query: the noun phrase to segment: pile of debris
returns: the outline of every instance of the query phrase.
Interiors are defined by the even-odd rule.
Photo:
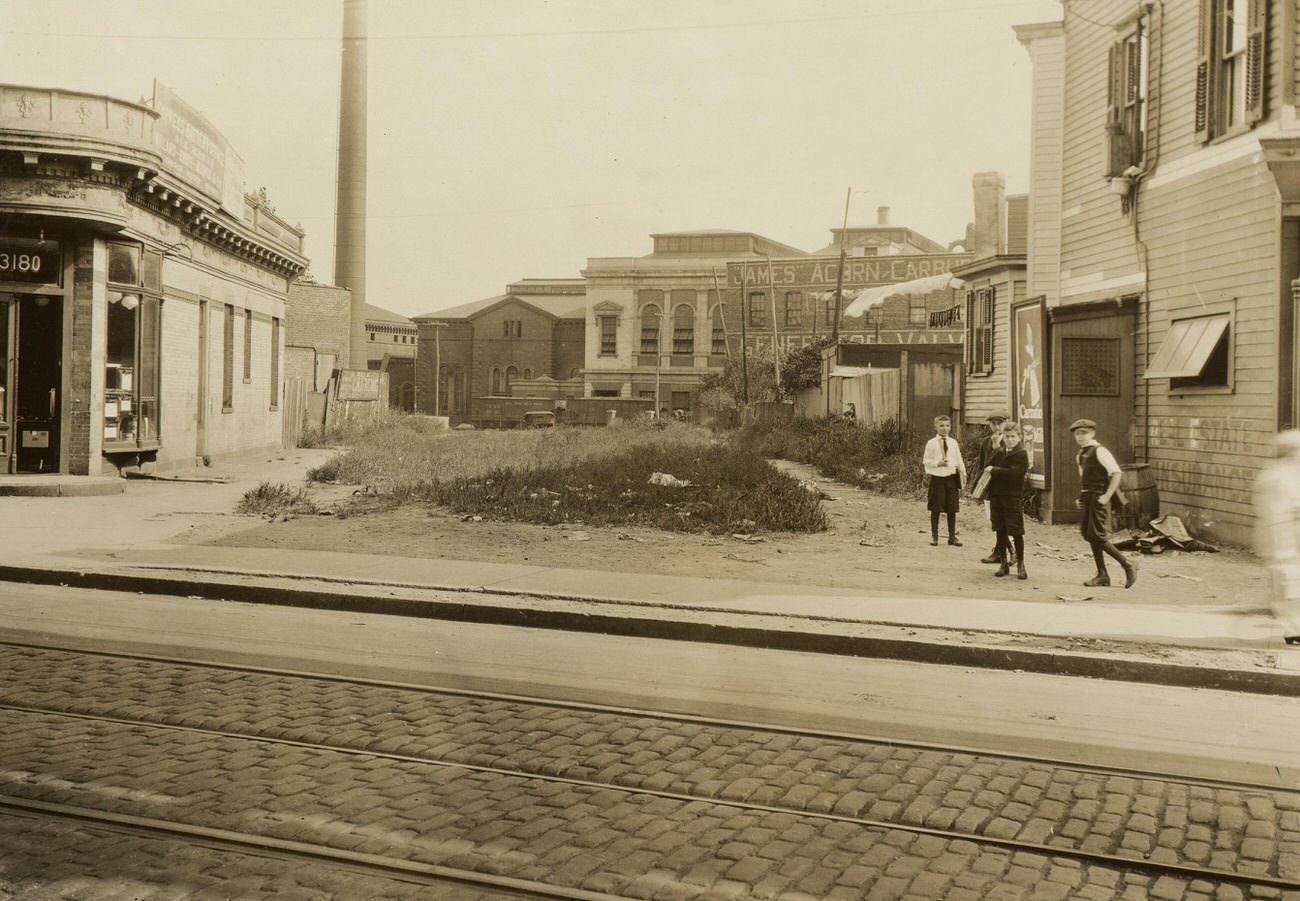
[[[1218,552],[1217,548],[1191,537],[1179,517],[1172,515],[1166,515],[1151,521],[1146,531],[1130,530],[1118,534],[1127,536],[1116,540],[1112,537],[1112,543],[1121,550],[1138,551],[1144,554],[1160,554],[1171,549],[1185,551]]]

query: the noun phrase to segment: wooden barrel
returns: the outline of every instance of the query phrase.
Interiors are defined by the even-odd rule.
[[[1113,518],[1112,528],[1146,530],[1152,520],[1159,517],[1159,503],[1158,490],[1152,473],[1148,464],[1134,464],[1121,464],[1122,475],[1120,487],[1126,499],[1121,513]]]

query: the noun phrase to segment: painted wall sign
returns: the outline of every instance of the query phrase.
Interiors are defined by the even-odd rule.
[[[1047,456],[1045,423],[1048,401],[1044,355],[1045,306],[1043,297],[1017,304],[1011,311],[1010,357],[1012,416],[1023,428],[1026,447],[1030,458],[1029,483],[1039,489],[1046,488]]]
[[[964,331],[940,330],[892,330],[849,332],[841,330],[840,339],[842,343],[863,344],[909,345],[950,345],[961,344],[964,339]],[[810,333],[792,333],[779,335],[779,346],[783,354],[814,343],[815,337]],[[752,350],[769,349],[774,345],[772,334],[751,330],[747,337],[747,347]],[[738,334],[733,332],[730,337],[737,338]]]
[[[727,285],[733,288],[742,287],[742,279],[746,287],[761,289],[771,281],[778,287],[813,287],[834,289],[838,277],[839,259],[827,259],[771,261],[770,268],[767,261],[728,262],[727,267]],[[935,255],[904,255],[884,257],[850,258],[845,261],[844,287],[854,287],[894,283],[943,274],[971,259],[971,254],[939,254]]]
[[[0,237],[0,282],[15,282],[27,284],[59,285],[61,277],[61,259],[60,246],[58,241]]]
[[[241,220],[244,212],[243,162],[217,130],[196,110],[155,79],[153,107],[161,115],[154,128],[154,137],[168,168]]]

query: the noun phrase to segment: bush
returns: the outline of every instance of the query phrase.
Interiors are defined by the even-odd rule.
[[[305,489],[293,489],[281,483],[262,482],[259,486],[244,493],[235,510],[237,514],[274,516],[317,513],[317,508],[307,495]]]
[[[758,423],[744,430],[738,439],[756,448],[761,455],[812,464],[822,476],[859,487],[875,489],[897,496],[920,497],[925,490],[925,477],[921,461],[924,444],[893,419],[870,425],[834,417],[830,418],[796,420],[786,423]],[[955,435],[971,476],[981,436],[974,433]]]

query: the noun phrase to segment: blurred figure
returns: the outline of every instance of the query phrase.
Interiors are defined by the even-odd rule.
[[[1269,560],[1273,583],[1272,604],[1275,616],[1282,623],[1286,644],[1300,646],[1300,430],[1288,430],[1278,434],[1275,440],[1275,461],[1261,473],[1256,486],[1257,542],[1259,552]]]

